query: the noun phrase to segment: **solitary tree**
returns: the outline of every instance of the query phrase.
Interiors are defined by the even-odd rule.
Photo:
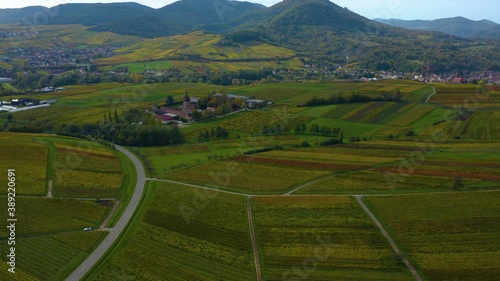
[[[166,100],[166,105],[170,107],[171,106],[173,106],[175,102],[173,96],[171,95],[169,95]]]

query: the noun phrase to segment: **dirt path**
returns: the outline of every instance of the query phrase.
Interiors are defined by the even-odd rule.
[[[121,201],[117,200],[116,201],[113,208],[107,217],[102,224],[101,223],[100,229],[105,229],[106,226],[108,222],[112,216],[115,212],[120,202]]]
[[[434,96],[436,93],[436,89],[434,85],[433,88],[433,93],[429,95],[425,102],[426,103],[428,103],[432,96]]]
[[[303,188],[313,184],[320,180],[322,180],[326,178],[327,177],[316,180],[310,182],[300,186],[282,195],[283,196],[289,196],[296,192],[297,191]]]
[[[165,182],[174,184],[181,185],[202,189],[219,192],[229,194],[244,196],[255,196],[255,195],[238,192],[229,191],[216,188],[214,188],[198,185],[186,183],[175,181],[163,179],[153,178],[146,178],[146,180],[150,181],[154,181]]]
[[[263,280],[261,274],[259,257],[258,250],[257,242],[253,224],[253,221],[251,207],[251,202],[252,196],[248,196],[247,199],[246,203],[248,219],[249,223],[250,231],[252,243],[254,255],[255,269],[256,271],[257,281],[261,281]]]
[[[408,260],[401,252],[390,236],[375,216],[364,203],[362,200],[362,196],[360,195],[355,195],[355,197],[358,202],[364,210],[370,217],[377,226],[388,241],[397,255],[401,257],[403,261],[413,275],[416,281],[422,281],[422,279],[419,275],[418,273]]]
[[[52,180],[49,180],[48,185],[48,191],[47,198],[53,198],[52,192],[53,182]]]

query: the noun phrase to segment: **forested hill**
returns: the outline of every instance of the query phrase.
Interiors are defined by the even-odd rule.
[[[462,17],[451,18],[439,19],[431,21],[421,20],[411,20],[389,19],[375,19],[375,21],[389,25],[399,27],[418,30],[438,31],[457,36],[464,37],[489,38],[500,38],[500,25],[494,22],[487,20],[475,21]]]
[[[437,32],[409,30],[390,26],[373,21],[356,14],[327,0],[286,0],[267,9],[249,13],[232,21],[231,26],[239,31],[232,32],[229,29],[228,41],[235,40],[253,40],[258,39],[290,48],[300,52],[312,53],[316,56],[329,60],[341,57],[346,58],[366,69],[389,70],[419,71],[431,64],[433,72],[453,72],[459,70],[500,70],[500,58],[497,46],[500,42],[498,39],[467,39]]]
[[[316,57],[316,59],[353,64],[365,69],[411,71],[419,71],[431,64],[433,72],[448,72],[490,70],[500,70],[500,60],[498,48],[500,39],[472,39],[459,37],[438,32],[411,30],[387,25],[370,20],[326,0],[285,0],[268,8],[255,3],[223,0],[181,0],[159,9],[154,9],[135,3],[93,4],[64,4],[49,9],[40,7],[0,10],[0,23],[9,23],[16,22],[42,24],[83,24],[91,27],[93,31],[109,31],[120,34],[135,35],[145,38],[152,38],[183,34],[198,30],[225,35],[220,44],[228,45],[250,41],[261,41],[266,43],[291,49],[298,53]]]

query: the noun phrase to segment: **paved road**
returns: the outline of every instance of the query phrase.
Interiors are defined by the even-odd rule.
[[[364,203],[362,200],[362,196],[358,195],[354,196],[358,202],[364,210],[370,217],[375,223],[378,226],[382,233],[391,245],[393,249],[396,253],[398,256],[402,257],[403,261],[414,276],[415,280],[420,281],[422,281],[422,279],[419,275],[417,271],[415,269],[407,259],[401,252],[390,236],[375,216]]]
[[[122,147],[116,145],[116,149],[126,155],[133,163],[137,172],[137,180],[134,192],[126,209],[115,226],[109,229],[109,234],[104,240],[90,256],[65,280],[68,281],[76,281],[81,280],[86,273],[92,268],[112,245],[112,244],[116,242],[119,236],[124,230],[127,224],[128,224],[139,205],[145,186],[146,178],[144,169],[141,163],[137,157]]]

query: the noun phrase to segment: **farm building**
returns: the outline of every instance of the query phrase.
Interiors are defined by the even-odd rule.
[[[11,78],[1,77],[0,78],[0,83],[6,83],[12,81],[12,79]]]
[[[188,113],[187,113],[182,110],[173,108],[163,107],[163,106],[159,108],[157,113],[160,115],[171,114],[181,118],[188,119],[189,117]]]
[[[44,100],[40,101],[40,104],[54,104],[58,101],[55,99],[50,99],[48,100]]]
[[[3,106],[0,106],[0,111],[7,111],[9,112],[17,109],[17,107],[5,105],[1,105]]]
[[[158,115],[155,117],[163,123],[166,124],[170,123],[176,119],[170,115],[174,115],[172,114],[166,114],[164,115]],[[176,115],[177,119],[179,118]]]
[[[267,103],[265,100],[249,99],[245,101],[247,102],[246,103],[248,107],[249,108],[260,108],[264,107]]]
[[[199,98],[190,98],[187,92],[186,91],[185,97],[184,95],[183,102],[182,111],[187,114],[189,115],[192,111],[199,109],[198,106]]]

